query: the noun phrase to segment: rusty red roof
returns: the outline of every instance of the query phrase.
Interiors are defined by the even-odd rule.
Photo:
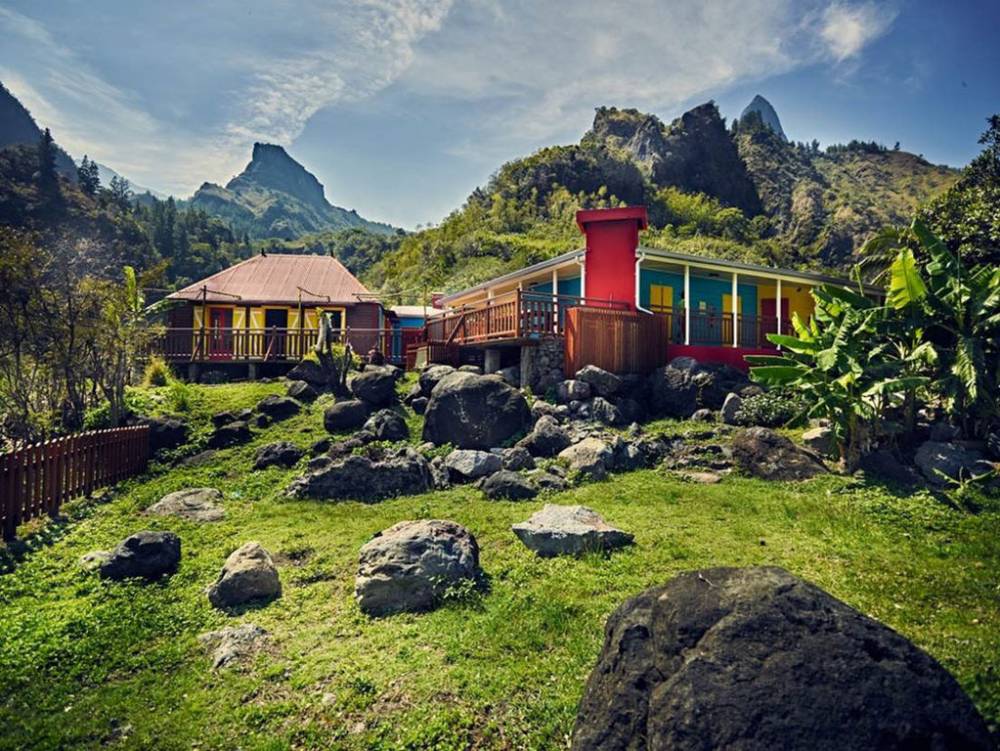
[[[255,302],[297,304],[300,298],[303,303],[359,303],[359,294],[369,300],[373,299],[368,289],[336,259],[326,255],[296,255],[268,253],[254,256],[169,295],[167,299],[198,301],[203,300],[203,289],[207,289],[204,299],[210,302]]]

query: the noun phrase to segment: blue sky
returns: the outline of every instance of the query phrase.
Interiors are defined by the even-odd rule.
[[[227,0],[152,3],[112,0],[0,0],[0,78],[75,157],[87,154],[141,184],[186,197],[204,181],[224,183],[245,165],[255,139],[282,144],[324,183],[329,201],[405,228],[441,220],[502,163],[546,145],[578,141],[599,105],[634,106],[669,120],[691,106],[713,98],[730,119],[758,92],[772,101],[790,138],[828,143],[856,138],[895,143],[934,162],[962,165],[979,151],[976,141],[987,116],[1000,108],[1000,2],[872,2],[840,0],[714,0],[571,3],[503,0]]]

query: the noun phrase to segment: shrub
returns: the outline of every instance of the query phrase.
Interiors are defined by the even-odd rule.
[[[800,420],[806,410],[806,406],[801,396],[789,389],[775,389],[763,393],[744,398],[740,407],[735,416],[737,424],[745,426],[780,427]]]
[[[186,384],[178,380],[172,380],[169,385],[169,389],[167,397],[171,409],[176,412],[186,413],[191,411],[193,404],[193,394],[191,388]]]
[[[145,387],[161,387],[166,386],[175,380],[169,365],[160,356],[152,356],[146,366],[143,376],[142,385]]]

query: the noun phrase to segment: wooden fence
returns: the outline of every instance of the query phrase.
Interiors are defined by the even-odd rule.
[[[4,540],[13,539],[19,524],[44,514],[54,516],[64,502],[139,473],[145,469],[149,455],[149,426],[133,426],[75,434],[0,455],[0,523]]]
[[[565,372],[573,373],[589,363],[614,373],[648,373],[666,363],[670,321],[667,316],[584,307],[572,308],[567,311],[565,330]]]

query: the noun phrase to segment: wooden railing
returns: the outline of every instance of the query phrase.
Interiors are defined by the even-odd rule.
[[[668,331],[669,322],[667,316],[644,313],[592,308],[574,308],[568,311],[565,344],[565,371],[573,374],[585,365],[594,365],[615,373],[648,373],[667,362]]]
[[[734,321],[731,313],[721,313],[696,311],[691,314],[689,343],[693,345],[712,346],[732,346]],[[748,348],[775,348],[767,338],[768,334],[778,333],[778,319],[773,316],[763,316],[738,314],[737,319],[739,329],[738,346]],[[655,307],[651,309],[655,315],[662,317],[666,320],[666,334],[671,344],[685,344],[685,310],[660,307]],[[790,321],[785,319],[781,321],[781,334],[791,333],[792,329]]]
[[[629,303],[571,296],[540,293],[516,290],[495,297],[450,310],[428,319],[425,328],[427,343],[451,345],[480,344],[489,342],[533,339],[564,336],[568,310],[582,307],[608,310],[629,311]]]
[[[96,489],[116,482],[144,471],[149,457],[149,426],[133,426],[76,434],[30,446],[0,455],[0,524],[4,541],[14,539],[18,524],[46,514],[54,517],[63,503],[76,497],[89,494]]]
[[[291,362],[299,360],[308,353],[315,342],[316,332],[310,329],[270,327],[266,328],[170,328],[153,340],[148,352],[175,362]],[[349,342],[356,353],[363,356],[374,348],[390,362],[402,363],[405,357],[406,345],[419,336],[417,329],[368,329],[347,328],[335,333],[335,341],[342,343]]]

